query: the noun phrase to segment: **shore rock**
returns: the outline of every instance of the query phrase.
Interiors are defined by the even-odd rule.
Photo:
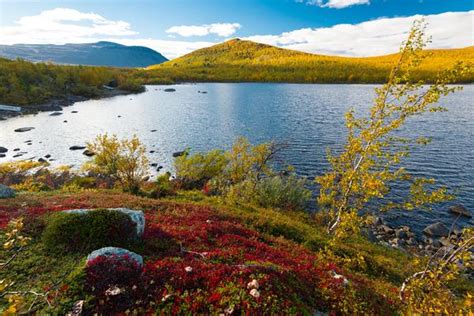
[[[8,149],[4,147],[1,147],[0,145],[0,153],[4,153],[8,152]]]
[[[62,112],[54,112],[50,114],[48,115],[50,116],[59,116],[63,114]]]
[[[88,149],[87,149],[83,152],[83,156],[84,155],[88,157],[91,157],[95,155],[95,153]]]
[[[437,222],[426,227],[423,231],[423,233],[429,236],[434,237],[443,237],[448,235],[449,234],[449,230],[443,223],[439,222]]]
[[[68,149],[73,150],[81,150],[86,149],[86,146],[79,146],[76,145],[72,146]]]
[[[2,153],[1,155],[0,153],[0,158],[2,158],[6,157],[6,155]]]
[[[457,204],[459,205],[451,206],[448,211],[453,214],[458,215],[464,216],[470,218],[472,218],[472,216],[469,210],[465,208],[462,204]]]
[[[24,128],[19,128],[14,130],[14,132],[27,132],[32,130],[36,128],[33,127],[22,127]]]
[[[5,198],[10,198],[15,197],[16,191],[11,188],[2,184],[0,184],[0,199]]]
[[[121,257],[125,260],[131,260],[135,261],[141,268],[143,265],[143,260],[142,256],[130,251],[123,248],[113,247],[105,247],[94,251],[88,255],[87,259],[86,264],[89,264],[90,262],[98,257],[103,257],[101,256],[110,257]]]
[[[175,152],[171,155],[176,158],[177,157],[178,157],[182,156],[186,154],[186,151],[179,151]]]

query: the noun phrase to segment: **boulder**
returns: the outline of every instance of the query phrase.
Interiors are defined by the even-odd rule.
[[[3,198],[10,198],[15,197],[15,192],[16,191],[11,188],[2,184],[0,184],[0,199]]]
[[[20,151],[20,148],[16,148],[12,150],[14,151],[17,152],[15,151]]]
[[[50,158],[51,156],[52,155],[48,154],[44,156],[46,158]]]
[[[464,216],[470,218],[472,218],[472,216],[469,210],[462,205],[460,204],[449,207],[449,212],[451,213],[460,216]]]
[[[395,231],[392,228],[386,225],[382,225],[378,228],[382,229],[380,230],[387,234],[391,234]]]
[[[2,158],[6,157],[6,155],[2,153],[0,154],[0,158]]]
[[[75,110],[70,112],[73,113],[75,114],[79,112]]]
[[[73,150],[81,150],[86,149],[86,146],[79,146],[76,145],[72,146],[68,149]]]
[[[177,90],[173,88],[167,88],[163,90],[166,92],[174,92]]]
[[[118,81],[115,79],[111,80],[111,81],[107,83],[107,86],[114,88],[117,88],[118,86]]]
[[[94,251],[88,255],[87,259],[86,264],[89,264],[90,262],[98,257],[113,257],[118,258],[116,257],[122,258],[125,260],[130,260],[134,261],[139,267],[143,267],[143,260],[142,256],[130,251],[123,248],[113,247],[105,247]]]
[[[39,158],[38,161],[38,162],[42,163],[46,163],[47,161],[47,160],[43,158]]]
[[[439,222],[432,224],[427,226],[423,231],[423,233],[429,236],[434,237],[441,237],[446,236],[449,234],[449,230],[443,223]]]
[[[133,210],[125,208],[107,208],[107,210],[117,211],[128,215],[132,221],[136,224],[136,233],[139,238],[143,235],[145,227],[145,217],[142,211],[137,210]],[[72,214],[83,214],[90,211],[94,211],[90,209],[75,209],[73,210],[68,210],[64,211],[65,213]]]
[[[26,132],[30,131],[34,129],[34,127],[22,127],[24,128],[19,128],[14,130],[14,132]]]
[[[4,147],[0,146],[0,153],[4,153],[8,152],[8,149]]]
[[[49,115],[50,116],[59,116],[63,114],[62,112],[54,112]]]
[[[402,229],[398,229],[397,231],[396,229],[396,237],[400,239],[405,239],[409,236],[408,235],[406,231]]]
[[[83,152],[83,156],[84,155],[88,157],[91,157],[95,155],[96,154],[92,151],[88,149],[87,149]]]
[[[177,157],[178,157],[182,156],[186,154],[186,151],[179,151],[175,152],[171,155],[176,158]]]

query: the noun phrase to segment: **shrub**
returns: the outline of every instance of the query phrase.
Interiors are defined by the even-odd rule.
[[[101,315],[110,315],[122,312],[134,306],[140,299],[139,295],[143,293],[141,284],[141,278],[142,268],[133,260],[129,260],[125,257],[119,256],[105,257],[107,256],[100,256],[87,263],[86,270],[86,290],[94,296],[94,300],[99,304],[95,304],[95,312]]]
[[[228,162],[224,152],[221,150],[214,150],[207,153],[198,153],[191,155],[186,154],[176,158],[175,161],[175,165],[177,180],[181,187],[187,189],[201,189],[206,183],[206,182],[217,176],[221,175]]]
[[[123,190],[134,193],[138,193],[142,179],[147,175],[149,161],[146,155],[146,148],[135,135],[132,139],[118,140],[115,135],[110,137],[106,134],[97,136],[94,142],[86,144],[89,150],[95,153],[91,161],[85,165],[85,169],[93,172],[99,175],[108,176],[119,182]]]
[[[168,171],[167,173],[161,175],[157,178],[155,182],[148,182],[142,187],[143,195],[151,198],[155,198],[155,199],[164,197],[169,196],[176,195],[174,184],[169,179],[171,175]]]
[[[277,176],[269,178],[266,178],[258,182],[255,188],[254,199],[257,204],[263,207],[272,208],[272,207],[293,210],[300,210],[304,208],[311,197],[311,191],[305,188],[306,183],[306,179],[296,177],[294,174],[289,176]]]
[[[80,214],[76,213],[55,213],[48,219],[46,228],[43,234],[43,242],[47,249],[52,250],[71,252],[78,251],[83,252],[87,252],[107,246],[126,247],[133,245],[136,239],[136,225],[127,214],[112,210],[107,210],[103,209],[99,210],[88,211]]]

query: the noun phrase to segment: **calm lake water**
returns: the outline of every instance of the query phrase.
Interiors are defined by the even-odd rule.
[[[50,154],[54,164],[74,164],[78,166],[87,159],[80,151],[70,151],[69,146],[82,145],[91,140],[98,134],[107,132],[122,137],[129,137],[135,134],[155,153],[149,154],[151,161],[164,166],[164,171],[172,169],[172,153],[190,147],[195,151],[205,151],[215,148],[228,148],[237,136],[246,136],[252,143],[267,142],[271,140],[288,143],[288,148],[281,159],[295,167],[298,173],[311,179],[327,170],[326,148],[341,149],[346,133],[343,123],[344,114],[351,106],[359,113],[365,113],[374,96],[374,85],[238,84],[190,84],[173,86],[177,92],[165,92],[163,86],[147,86],[147,92],[138,95],[120,96],[108,99],[81,102],[66,108],[61,116],[50,116],[45,113],[0,121],[0,145],[9,148],[7,156],[0,161],[41,157]],[[457,200],[453,203],[461,203],[474,212],[474,205],[474,86],[468,84],[463,91],[444,99],[443,104],[449,108],[449,112],[430,114],[411,121],[402,133],[432,137],[432,143],[415,151],[406,162],[407,168],[416,174],[433,177],[456,192]],[[418,230],[438,219],[450,225],[454,218],[446,212],[450,204],[438,206],[434,211],[393,212],[386,215],[392,224],[408,224]],[[23,133],[14,133],[15,128],[35,126],[35,130]],[[18,158],[13,158],[15,148],[28,153]],[[472,225],[474,221],[462,220],[462,225]],[[32,141],[31,145],[25,144],[28,139]],[[208,91],[204,95],[197,91]]]

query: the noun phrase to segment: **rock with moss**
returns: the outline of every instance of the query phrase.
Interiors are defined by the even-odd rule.
[[[104,247],[131,247],[138,242],[138,238],[143,233],[144,219],[140,217],[140,212],[128,212],[117,209],[98,209],[94,210],[74,210],[55,213],[49,217],[43,235],[43,241],[46,248],[51,251],[60,252],[87,252]],[[140,222],[140,226],[136,224]]]
[[[1,184],[0,185],[0,199],[5,198],[10,198],[15,197],[16,192],[15,191],[15,190],[5,185]]]
[[[106,210],[119,212],[128,215],[133,222],[135,223],[136,227],[136,233],[137,237],[139,237],[143,236],[144,231],[145,227],[145,218],[143,212],[138,210],[133,210],[125,208],[107,208]],[[89,212],[94,210],[86,209],[75,209],[73,210],[68,210],[64,211],[64,213],[71,214],[85,214]]]

